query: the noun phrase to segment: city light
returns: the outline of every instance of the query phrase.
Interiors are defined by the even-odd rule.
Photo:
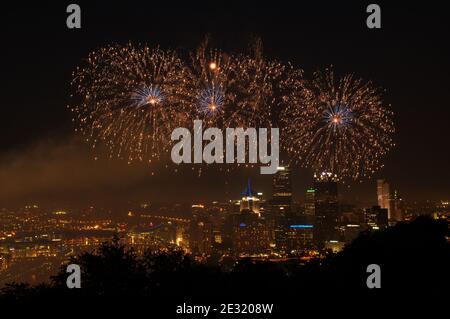
[[[311,225],[304,225],[298,224],[300,225],[291,225],[288,227],[293,228],[312,228],[315,226]]]

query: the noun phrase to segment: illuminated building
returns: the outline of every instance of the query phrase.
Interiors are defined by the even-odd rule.
[[[325,249],[330,250],[334,253],[338,253],[338,252],[342,251],[345,245],[345,243],[340,241],[335,240],[325,241]]]
[[[277,167],[277,171],[274,175],[273,182],[273,194],[271,202],[272,213],[276,215],[286,215],[290,213],[292,208],[292,194],[291,175],[291,171],[289,166]]]
[[[276,249],[277,253],[282,254],[295,255],[299,255],[305,251],[313,249],[313,232],[314,226],[310,224],[297,223],[298,221],[294,219],[286,219],[284,224],[279,224],[276,233]]]
[[[391,215],[390,206],[391,195],[390,197],[390,188],[388,183],[383,179],[378,179],[377,182],[377,196],[378,206],[384,209],[387,209],[388,215],[388,219],[390,220],[392,219]]]
[[[239,214],[235,214],[233,220],[233,248],[236,255],[252,255],[267,254],[269,247],[269,235],[265,220],[258,215],[249,210],[244,210]]]
[[[328,172],[324,172],[314,176],[315,202],[315,218],[314,239],[319,248],[323,247],[324,241],[337,240],[338,238],[338,228],[339,214],[338,195],[337,176]]]
[[[270,213],[270,207],[268,207],[268,201],[266,201],[264,197],[262,192],[258,192],[256,196],[259,200],[259,211],[260,215],[265,215],[266,213]]]
[[[220,230],[213,230],[213,237],[214,243],[218,244],[222,244],[222,234]]]
[[[379,206],[374,206],[371,208],[366,209],[365,216],[365,222],[368,227],[373,230],[378,230],[386,228],[388,225],[388,211],[386,208],[382,208]]]
[[[212,225],[206,213],[203,205],[192,205],[192,217],[189,224],[189,228],[188,232],[189,238],[189,248],[192,253],[198,255],[209,255],[212,250],[212,243],[213,237],[212,230]]]
[[[4,254],[0,253],[0,271],[2,271],[7,270],[11,263],[11,255],[9,254]]]
[[[398,222],[404,220],[404,213],[405,209],[403,200],[402,199],[397,190],[395,190],[391,199],[390,204],[391,216],[391,220],[394,222]]]
[[[447,211],[449,211],[450,209],[450,201],[446,200],[442,200],[436,205],[438,210]]]
[[[259,203],[260,199],[252,194],[250,179],[248,179],[248,183],[247,188],[243,191],[243,196],[240,203],[240,213],[244,210],[249,210],[256,214],[260,215]]]
[[[305,199],[305,215],[310,216],[314,216],[315,214],[315,189],[313,188],[309,188],[308,190],[307,188]]]
[[[450,221],[450,201],[446,200],[442,200],[438,202],[436,206],[435,211],[432,215],[434,219],[443,219],[448,221],[449,223]],[[450,241],[450,237],[448,237],[448,241]]]

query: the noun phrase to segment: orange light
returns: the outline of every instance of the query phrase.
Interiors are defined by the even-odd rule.
[[[153,97],[149,97],[147,101],[148,101],[148,103],[153,105],[156,104],[157,100]]]
[[[216,63],[215,62],[211,62],[209,66],[211,70],[215,70],[217,67]]]

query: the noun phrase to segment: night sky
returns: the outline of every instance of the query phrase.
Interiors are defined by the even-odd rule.
[[[184,169],[177,173],[158,167],[150,168],[144,165],[131,165],[119,160],[94,160],[89,148],[74,131],[71,115],[66,106],[70,101],[70,87],[71,73],[91,51],[108,44],[133,42],[160,46],[164,49],[193,50],[208,33],[220,48],[234,52],[244,51],[253,35],[262,37],[266,57],[292,62],[305,70],[308,77],[317,69],[332,65],[339,74],[352,72],[386,89],[385,100],[395,112],[396,131],[394,138],[397,145],[385,159],[385,166],[373,179],[360,184],[351,184],[341,188],[344,198],[352,202],[372,203],[376,199],[375,178],[384,177],[408,200],[445,199],[450,198],[450,151],[448,139],[450,112],[448,95],[450,70],[449,25],[448,12],[436,4],[397,3],[397,8],[378,2],[382,10],[382,30],[371,30],[366,27],[366,7],[370,2],[321,2],[314,5],[294,5],[290,2],[249,2],[245,5],[226,2],[211,2],[207,5],[180,6],[179,2],[130,1],[113,4],[109,1],[81,3],[82,30],[69,30],[66,26],[66,3],[2,6],[1,38],[0,163],[0,208],[34,202],[58,205],[114,204],[138,201],[196,201],[239,197],[248,176],[253,177],[255,188],[270,194],[271,176],[259,176],[259,168],[238,170],[227,176],[213,168],[200,176]],[[294,173],[295,199],[302,200],[305,187],[311,183],[311,171],[296,169]]]

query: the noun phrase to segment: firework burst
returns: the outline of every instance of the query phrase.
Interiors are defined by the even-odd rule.
[[[191,56],[187,82],[191,84],[185,93],[186,97],[195,108],[191,115],[205,121],[209,126],[222,127],[272,127],[272,113],[276,103],[276,90],[287,67],[278,62],[265,59],[262,55],[262,45],[255,45],[252,54],[247,55],[243,54],[234,55],[225,53],[217,49],[210,48],[208,37]]]
[[[233,81],[232,76],[233,70],[232,57],[217,49],[213,49],[209,47],[209,40],[207,37],[194,53],[190,54],[186,70],[188,86],[184,92],[184,99],[191,105],[190,119],[202,119],[208,126],[222,127],[224,123],[225,110],[229,109],[233,99],[233,93],[231,88]]]
[[[302,70],[280,62],[266,59],[263,55],[261,41],[257,39],[254,43],[251,54],[230,55],[219,50],[210,48],[208,40],[204,41],[185,64],[175,53],[145,46],[115,45],[103,48],[90,54],[84,66],[75,71],[72,83],[78,102],[71,109],[79,129],[95,149],[101,143],[109,148],[111,157],[116,156],[132,161],[157,159],[169,152],[171,131],[178,127],[190,127],[193,119],[202,119],[206,127],[280,127],[282,146],[293,161],[318,172],[331,172],[342,178],[362,179],[370,176],[382,166],[381,159],[393,145],[391,136],[394,131],[391,112],[384,106],[379,89],[350,75],[336,79],[332,69],[315,73],[312,82],[304,81]]]
[[[198,103],[198,110],[207,118],[216,118],[220,116],[223,112],[224,104],[224,95],[223,88],[219,85],[213,82],[207,87],[201,90],[200,97]]]
[[[381,160],[393,145],[392,136],[394,129],[392,118],[393,114],[389,109],[384,106],[380,90],[368,82],[356,78],[352,75],[346,75],[341,78],[336,78],[332,69],[328,69],[323,72],[316,72],[310,84],[301,90],[293,91],[287,99],[288,105],[281,115],[282,131],[282,145],[287,151],[293,162],[297,163],[304,167],[312,168],[316,172],[331,172],[338,175],[342,179],[348,178],[359,180],[370,176],[376,171],[383,166]]]
[[[74,120],[79,124],[79,129],[94,148],[101,142],[107,145],[110,151],[110,156],[117,156],[131,161],[136,160],[149,160],[160,157],[166,150],[170,143],[170,133],[176,127],[180,126],[187,117],[184,101],[180,96],[185,82],[183,64],[176,54],[143,46],[134,46],[130,44],[124,46],[110,46],[91,53],[88,58],[85,66],[78,68],[74,74],[72,83],[80,102],[71,108],[75,116]]]

